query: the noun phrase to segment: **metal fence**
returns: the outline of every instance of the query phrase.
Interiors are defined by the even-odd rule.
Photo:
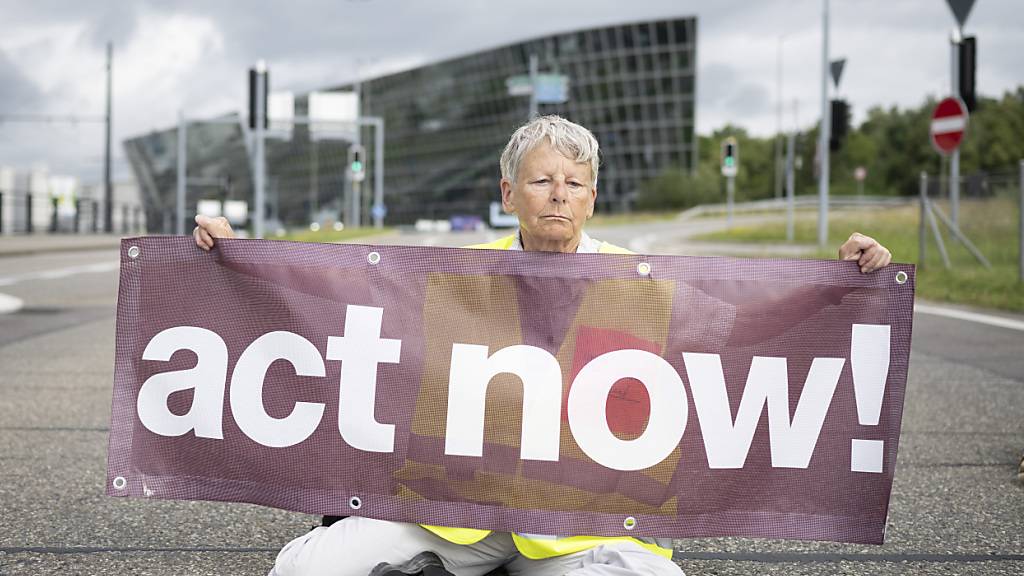
[[[29,234],[95,234],[104,232],[104,207],[102,201],[89,198],[78,198],[71,201],[62,201],[49,195],[15,190],[0,191],[0,235]],[[121,234],[146,233],[145,216],[142,206],[137,203],[114,202],[112,206],[111,218],[113,232]]]
[[[959,202],[949,196],[949,181],[946,175],[938,176],[922,173],[920,177],[918,261],[920,266],[926,267],[940,264],[947,269],[979,266],[990,270],[995,268],[1016,267],[1018,280],[1024,284],[1024,159],[1017,166],[1001,170],[968,175],[961,177]]]

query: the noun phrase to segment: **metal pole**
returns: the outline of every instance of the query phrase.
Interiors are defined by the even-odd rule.
[[[735,184],[734,186],[735,179],[732,175],[727,178],[727,226],[731,229],[733,225],[733,212],[734,202]]]
[[[958,146],[952,153],[950,161],[950,189],[951,217],[953,225],[958,228],[959,224],[960,154]],[[962,30],[958,29],[953,32],[951,43],[951,84],[953,96],[959,98],[959,45],[962,35]]]
[[[112,43],[108,41],[107,48],[106,125],[105,158],[105,166],[104,179],[105,189],[104,193],[105,199],[105,232],[110,233],[113,231],[112,224],[112,208],[113,202],[112,198],[113,192],[112,183],[111,168],[112,158],[111,150],[112,106]]]
[[[981,252],[958,228],[954,227],[952,223],[944,214],[941,209],[934,205],[930,205],[930,213],[937,215],[949,229],[954,238],[962,243],[973,256],[987,269],[991,269],[991,264]],[[937,225],[933,225],[937,230]]]
[[[309,211],[308,220],[310,224],[316,222],[318,207],[318,200],[319,182],[318,173],[319,169],[318,154],[318,145],[316,140],[312,140],[310,144],[311,153],[310,158],[310,179],[309,202]]]
[[[374,120],[375,141],[374,166],[374,205],[378,208],[374,212],[374,227],[378,229],[382,228],[384,216],[381,210],[384,206],[383,195],[384,161],[384,120],[381,118]]]
[[[830,125],[831,116],[828,89],[828,82],[830,73],[829,50],[829,0],[823,0],[823,31],[822,54],[821,98],[822,106],[819,140],[819,203],[818,226],[818,246],[824,249],[828,240],[829,186],[829,153]]]
[[[361,181],[352,180],[352,204],[351,209],[352,219],[352,226],[357,227],[361,227],[361,207],[360,203],[361,195]]]
[[[179,110],[178,140],[177,159],[177,182],[176,205],[175,234],[180,235],[185,235],[185,220],[187,161],[187,124],[183,111]],[[108,204],[107,212],[108,216],[107,222],[110,222],[110,209]]]
[[[1020,179],[1019,183],[1020,191],[1020,201],[1018,207],[1019,231],[1019,281],[1024,284],[1024,160],[1020,160]]]
[[[782,46],[785,35],[778,36],[777,49],[777,104],[776,108],[777,116],[777,128],[774,140],[775,158],[774,170],[775,174],[775,198],[781,198],[782,192],[783,177],[782,150]]]
[[[361,221],[362,204],[361,195],[361,182],[353,180],[352,185],[351,210],[352,215],[351,224],[354,227],[361,227]],[[357,77],[355,87],[357,98],[356,122],[355,129],[354,145],[361,147],[361,134],[362,126],[360,122],[362,102],[361,99],[361,82],[359,78],[358,63],[357,65]],[[366,160],[364,156],[363,160],[364,164]]]
[[[265,140],[264,136],[265,130],[264,104],[266,97],[266,63],[260,59],[256,66],[256,109],[255,114],[256,118],[254,136],[254,200],[255,206],[253,228],[254,237],[259,238],[264,237],[265,211]]]
[[[537,116],[539,113],[537,97],[536,93],[537,89],[538,59],[536,54],[531,54],[529,58],[529,73],[531,89],[529,106],[529,118],[531,119]]]
[[[787,223],[787,242],[793,242],[795,238],[795,171],[794,167],[795,143],[795,132],[789,134],[787,140],[786,169],[786,201]]]
[[[923,171],[920,174],[919,205],[920,203],[919,230],[919,243],[918,268],[923,270],[925,268],[927,235],[926,232],[927,191],[928,181],[927,173]]]

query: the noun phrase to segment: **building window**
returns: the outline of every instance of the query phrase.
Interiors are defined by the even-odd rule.
[[[625,26],[621,28],[623,36],[623,44],[626,49],[630,49],[634,48],[634,32],[631,26]]]
[[[675,42],[677,44],[684,44],[689,42],[689,36],[687,32],[686,21],[684,20],[678,20],[674,22]]]
[[[649,48],[652,44],[650,28],[648,24],[639,24],[636,28],[636,39],[638,48]]]
[[[664,21],[656,22],[656,35],[658,44],[664,46],[670,44],[668,24]]]

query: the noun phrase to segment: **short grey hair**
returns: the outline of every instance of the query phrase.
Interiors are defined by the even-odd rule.
[[[500,158],[501,177],[515,184],[520,164],[524,157],[546,139],[553,148],[568,158],[580,163],[589,163],[592,177],[591,185],[596,187],[599,165],[599,144],[593,134],[586,128],[556,115],[549,115],[536,117],[520,127],[513,133]]]

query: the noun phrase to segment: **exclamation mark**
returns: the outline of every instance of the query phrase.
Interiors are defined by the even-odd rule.
[[[852,324],[851,365],[859,424],[863,426],[874,426],[878,425],[890,361],[890,325]],[[883,469],[884,441],[853,439],[851,449],[851,470],[855,472],[881,473]]]

